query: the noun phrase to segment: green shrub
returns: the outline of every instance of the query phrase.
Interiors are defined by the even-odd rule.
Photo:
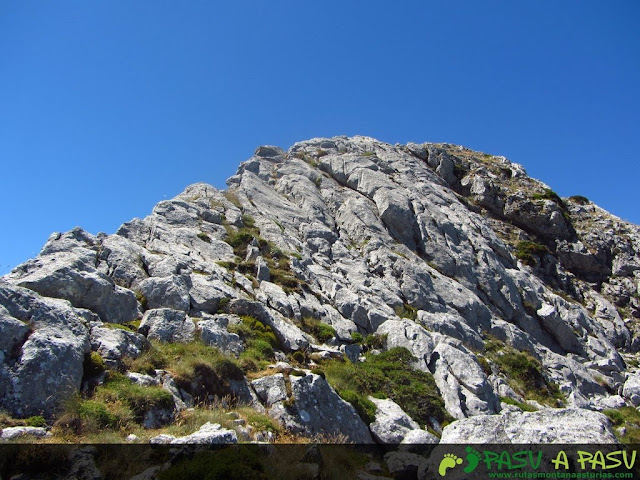
[[[350,391],[362,396],[377,394],[393,400],[401,406],[405,412],[422,425],[428,424],[431,416],[436,418],[440,423],[451,420],[445,409],[432,375],[426,372],[415,370],[410,367],[413,358],[410,352],[404,348],[398,347],[377,355],[368,355],[366,361],[355,364],[338,360],[334,360],[324,364],[324,370],[327,380],[344,399],[344,391]],[[361,408],[354,405],[356,409]]]
[[[538,244],[534,242],[528,241],[520,241],[516,246],[515,256],[527,265],[531,265],[535,264],[535,258],[533,257],[544,255],[549,253],[549,249],[544,245]]]
[[[141,320],[135,320],[121,324],[115,323],[105,323],[101,326],[104,328],[119,329],[131,332],[137,332],[141,322]]]
[[[129,378],[119,373],[111,372],[107,382],[96,389],[94,396],[95,401],[93,405],[100,405],[96,402],[111,403],[116,403],[121,402],[129,407],[135,415],[136,421],[141,421],[147,411],[153,408],[168,409],[173,409],[174,403],[171,393],[159,386],[144,386],[133,383]]]
[[[117,428],[119,424],[119,420],[118,416],[109,411],[105,403],[96,400],[92,400],[85,400],[80,403],[78,412],[81,418],[86,422],[100,429],[107,428]]]
[[[241,445],[235,445],[216,449],[201,451],[189,458],[173,462],[171,466],[165,470],[158,473],[157,480],[173,480],[192,479],[215,480],[266,480],[270,477],[265,474],[261,459],[258,455],[259,450],[245,447]]]
[[[495,339],[490,339],[485,344],[485,353],[507,380],[508,384],[520,395],[527,399],[532,399],[553,406],[562,406],[564,397],[556,383],[547,380],[542,373],[542,364],[527,352],[517,350]]]
[[[573,202],[582,205],[586,205],[591,203],[589,199],[588,198],[581,195],[575,195],[568,198]]]
[[[294,361],[295,361],[300,364],[305,364],[306,362],[306,357],[304,352],[300,350],[295,350],[291,355]]]
[[[310,334],[315,337],[318,341],[323,343],[332,338],[336,336],[336,331],[332,326],[322,322],[316,318],[312,317],[303,317],[302,321],[300,322],[300,326],[302,330]]]
[[[279,343],[272,329],[255,318],[250,316],[241,316],[242,323],[237,325],[229,325],[228,330],[239,335],[246,345],[246,349],[239,357],[241,368],[246,371],[255,371],[269,363],[268,361],[274,359],[274,349],[279,348]]]
[[[199,232],[197,235],[197,237],[201,240],[206,242],[207,243],[211,243],[211,239],[207,233],[203,232]]]
[[[83,374],[84,378],[91,378],[97,376],[106,370],[106,366],[105,362],[98,352],[92,351],[92,352],[84,356],[83,367]]]
[[[396,315],[401,318],[406,318],[415,321],[417,318],[417,311],[419,310],[405,303],[401,306],[397,307],[395,310]]]
[[[103,399],[83,399],[80,395],[76,394],[67,399],[56,416],[53,428],[53,433],[65,435],[86,435],[95,434],[107,429],[113,430],[130,427],[134,424],[135,416],[130,407],[124,402],[118,401],[114,402]]]
[[[229,325],[228,329],[230,333],[235,333],[239,335],[244,342],[249,343],[253,340],[261,340],[269,344],[274,349],[280,348],[280,345],[274,332],[270,326],[264,324],[254,317],[250,316],[240,316],[242,324],[234,325]]]
[[[231,233],[227,239],[227,243],[234,248],[234,252],[237,254],[235,255],[244,256],[240,254],[236,250],[240,251],[248,246],[254,238],[254,234],[246,229],[242,229]]]
[[[147,300],[143,293],[139,291],[134,291],[137,300],[140,304],[143,311],[146,311],[148,308]]]
[[[224,192],[224,194],[225,198],[231,203],[238,208],[242,208],[242,205],[236,193],[230,190],[228,190]]]
[[[520,402],[509,397],[500,397],[500,401],[507,404],[515,406],[526,412],[532,412],[537,411],[537,409],[531,405],[528,404],[523,402]]]
[[[384,348],[384,345],[386,341],[386,335],[373,334],[369,334],[364,340],[364,346],[368,349],[380,349]]]
[[[237,268],[237,264],[235,262],[227,261],[217,261],[216,264],[230,271],[234,270]]]
[[[352,332],[351,334],[351,338],[354,343],[362,344],[364,342],[364,338],[363,335],[358,332]]]
[[[32,416],[25,419],[24,422],[26,426],[37,427],[46,427],[47,423],[45,419],[41,416]]]
[[[375,421],[376,407],[372,401],[368,399],[366,395],[360,394],[352,390],[341,390],[339,393],[341,397],[352,405],[358,414],[367,425]]]
[[[228,307],[230,301],[230,297],[224,297],[219,300],[218,305],[218,312],[221,313],[225,313]]]
[[[557,194],[557,193],[550,189],[545,188],[542,193],[535,193],[531,196],[535,200],[541,200],[546,199],[551,200],[555,202],[562,207],[564,205],[562,200]]]
[[[252,216],[245,214],[246,215],[242,215],[242,219],[244,226],[251,229],[251,228],[255,228],[255,220]]]
[[[170,343],[152,342],[151,349],[135,360],[127,360],[129,370],[150,373],[156,369],[164,369],[171,372],[179,386],[193,396],[196,401],[206,403],[210,402],[209,395],[221,397],[231,394],[228,379],[243,379],[244,375],[238,364],[233,360],[223,355],[220,351],[197,340],[189,343]]]
[[[627,444],[640,444],[640,412],[633,407],[626,406],[618,409],[612,409],[604,410],[603,412],[612,422],[615,427],[625,427],[625,432],[623,436],[618,434],[620,442]]]

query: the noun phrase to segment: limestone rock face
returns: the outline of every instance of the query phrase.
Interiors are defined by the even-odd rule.
[[[144,336],[134,332],[124,331],[126,330],[100,327],[91,328],[90,337],[92,350],[97,351],[107,364],[116,367],[120,365],[120,360],[126,357],[134,359],[140,356],[143,352],[149,348],[149,342]]]
[[[21,417],[35,415],[51,416],[64,400],[80,388],[83,374],[83,365],[84,355],[90,351],[89,332],[81,313],[66,301],[62,300],[45,298],[27,289],[0,282],[0,303],[4,308],[2,326],[7,325],[7,336],[4,341],[11,344],[11,349],[3,352],[3,361],[0,372],[1,398],[0,402],[4,408],[14,415]],[[22,325],[28,326],[26,333]]]
[[[585,444],[596,443],[616,443],[617,441],[607,417],[600,413],[583,409],[548,409],[537,412],[512,412],[501,415],[477,416],[454,422],[444,428],[440,443],[519,443],[523,444],[536,443],[580,443]]]
[[[154,339],[166,342],[187,342],[193,339],[195,334],[195,325],[192,319],[186,316],[184,312],[167,308],[157,308],[159,309],[148,310],[144,315],[140,324],[139,331],[146,335],[150,339]]]
[[[354,365],[381,351],[404,347],[414,356],[408,367],[432,376],[449,415],[470,426],[476,417],[503,427],[541,415],[540,429],[549,428],[549,438],[566,439],[576,430],[568,419],[609,407],[640,405],[636,367],[640,353],[640,228],[613,216],[582,197],[561,198],[546,185],[529,177],[523,167],[507,159],[448,144],[389,145],[369,137],[312,138],[285,149],[261,146],[228,180],[225,192],[203,183],[191,185],[175,198],[159,202],[147,217],[126,222],[112,235],[92,235],[79,228],[51,236],[38,256],[15,268],[0,280],[0,407],[15,416],[54,415],[63,401],[82,386],[84,357],[94,349],[110,368],[122,368],[154,342],[201,342],[218,349],[253,375],[250,383],[235,371],[211,384],[238,387],[239,396],[279,417],[282,423],[306,435],[344,433],[355,441],[373,441],[366,425],[319,375],[289,376],[268,371],[263,379],[253,376],[266,362],[294,361],[307,372],[343,352]],[[518,407],[499,402],[501,397],[564,408],[539,414],[518,414]],[[420,437],[422,430],[401,424],[412,434],[389,436],[390,441]],[[108,329],[106,323],[120,323],[138,333]],[[518,377],[517,366],[527,366],[530,384]],[[557,426],[543,422],[551,414],[559,416]],[[340,414],[341,422],[332,421],[328,412]]]
[[[329,439],[333,437],[343,437],[352,443],[373,443],[372,438],[368,428],[350,404],[343,400],[323,378],[318,375],[310,374],[299,376],[290,375],[286,378],[282,373],[252,381],[252,385],[263,403],[270,408],[271,413],[282,422],[285,427],[292,432],[311,436],[322,435]]]
[[[401,443],[410,432],[419,430],[420,426],[403,411],[396,403],[389,399],[377,399],[373,397],[368,398],[376,405],[376,416],[375,421],[370,425],[370,429],[374,437],[378,442],[396,444]]]

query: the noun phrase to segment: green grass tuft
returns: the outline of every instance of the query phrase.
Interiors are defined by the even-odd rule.
[[[429,417],[433,417],[442,423],[452,420],[445,409],[433,377],[430,373],[412,369],[410,365],[414,359],[406,348],[397,347],[380,354],[367,356],[367,360],[356,364],[338,360],[333,360],[322,364],[327,380],[343,398],[353,404],[365,421],[371,420],[371,407],[365,400],[368,395],[384,396],[393,400],[400,405],[407,414],[422,425],[429,424]]]

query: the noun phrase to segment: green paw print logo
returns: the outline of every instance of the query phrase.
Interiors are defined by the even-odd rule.
[[[451,453],[446,453],[439,466],[438,471],[440,476],[444,477],[450,469],[455,468],[463,463],[463,459]],[[473,472],[477,467],[481,458],[480,452],[470,447],[466,447],[465,451],[467,452],[466,456],[466,460],[468,464],[463,470],[466,474]]]

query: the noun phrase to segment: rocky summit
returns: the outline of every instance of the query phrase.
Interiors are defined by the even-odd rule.
[[[514,442],[610,442],[639,440],[640,373],[638,355],[640,348],[640,229],[604,211],[582,196],[562,198],[510,160],[448,144],[391,145],[365,137],[333,137],[299,142],[287,150],[264,145],[229,178],[224,192],[204,183],[189,186],[176,198],[158,203],[148,217],[124,223],[114,235],[92,235],[79,228],[51,236],[38,256],[0,279],[0,420],[7,434],[37,432],[37,438],[95,442],[111,440],[163,443],[220,443],[311,440],[360,443]]]

